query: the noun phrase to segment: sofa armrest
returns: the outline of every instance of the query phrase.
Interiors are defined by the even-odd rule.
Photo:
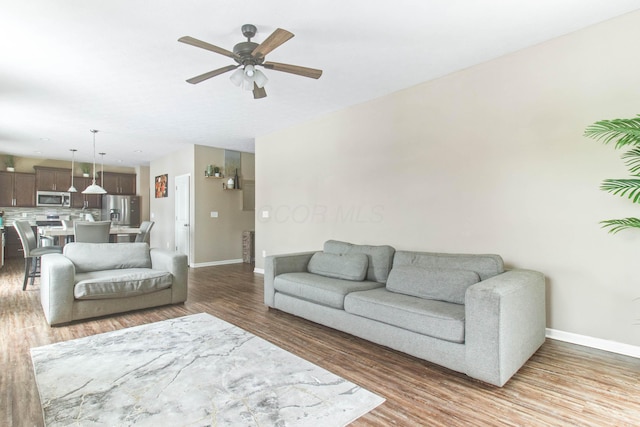
[[[292,272],[306,272],[309,261],[316,251],[307,252],[269,256],[265,258],[264,289],[264,301],[267,306],[274,307],[274,299],[275,295],[274,282],[276,275]]]
[[[73,320],[72,315],[74,300],[75,268],[74,265],[68,258],[61,254],[48,254],[41,257],[41,278],[40,283],[41,303],[47,322],[51,325],[70,322]]]
[[[178,303],[186,301],[187,297],[188,269],[187,256],[176,252],[157,248],[150,248],[150,254],[152,265],[152,269],[157,270],[169,271],[173,275],[172,292],[172,303]]]
[[[541,346],[545,339],[546,323],[545,294],[545,279],[542,273],[529,270],[510,270],[471,286],[466,293],[465,305],[466,317],[465,325],[466,373],[470,376],[501,387],[529,358]]]

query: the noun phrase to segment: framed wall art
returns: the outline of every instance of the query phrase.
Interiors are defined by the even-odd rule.
[[[168,197],[168,174],[164,174],[155,177],[155,198],[164,198]]]

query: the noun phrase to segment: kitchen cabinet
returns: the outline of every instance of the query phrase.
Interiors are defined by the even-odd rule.
[[[81,194],[87,187],[93,183],[92,178],[74,176],[74,185],[78,191],[77,193],[71,193],[71,207],[76,208],[101,208],[101,195]],[[100,186],[100,180],[96,178],[96,183]]]
[[[108,172],[104,172],[103,177],[103,187],[107,192],[108,194],[125,195],[136,195],[136,175],[132,174]]]
[[[33,167],[36,171],[36,191],[54,191],[65,192],[69,189],[71,182],[71,170],[67,169],[42,167]]]
[[[0,207],[36,207],[36,201],[35,196],[36,190],[36,178],[35,174],[15,172],[0,172]]]

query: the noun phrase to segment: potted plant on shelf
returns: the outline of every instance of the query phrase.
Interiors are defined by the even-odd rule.
[[[10,172],[14,172],[15,170],[15,160],[14,156],[10,155],[6,155],[5,158],[5,162],[6,170]]]
[[[220,167],[214,165],[213,170],[214,175],[215,177],[219,177],[221,176],[221,172]]]
[[[622,156],[633,178],[627,179],[605,179],[600,186],[601,190],[620,196],[626,196],[634,203],[640,204],[640,115],[634,118],[626,119],[603,120],[590,125],[585,131],[584,135],[607,144],[615,141],[615,149],[630,146],[635,147],[623,154]],[[640,228],[640,218],[631,218],[605,220],[600,222],[603,228],[609,228],[609,232],[614,234],[622,230],[630,228]]]
[[[89,177],[90,177],[91,167],[92,166],[88,163],[82,163],[81,166],[81,170],[84,178]]]

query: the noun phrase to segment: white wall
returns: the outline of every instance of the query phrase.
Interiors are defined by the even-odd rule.
[[[270,254],[319,249],[327,238],[366,244],[390,244],[400,249],[469,253],[500,253],[508,267],[537,269],[548,277],[548,328],[640,346],[640,288],[637,266],[640,232],[628,231],[612,237],[599,227],[599,220],[640,215],[638,206],[599,190],[600,180],[628,175],[617,151],[581,136],[586,126],[600,119],[635,116],[640,110],[638,99],[640,55],[636,55],[640,31],[640,13],[633,13],[540,45],[307,123],[256,139],[257,212],[256,229],[257,268],[263,267],[262,250]],[[270,219],[261,218],[262,210],[270,211]]]

